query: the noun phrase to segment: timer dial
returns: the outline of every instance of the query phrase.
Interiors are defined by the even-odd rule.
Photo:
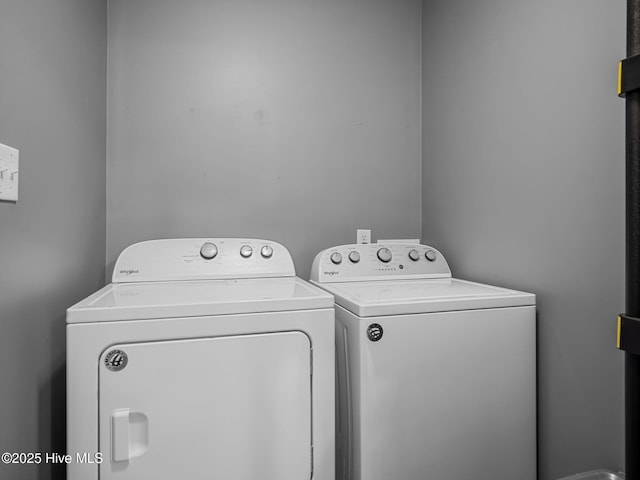
[[[342,261],[342,256],[339,252],[335,252],[331,254],[330,258],[332,262],[332,263],[337,265],[341,263]]]
[[[390,250],[387,248],[382,247],[384,248],[380,248],[377,252],[377,256],[379,260],[385,263],[386,263],[390,262],[392,258],[392,254]]]
[[[208,260],[212,259],[216,257],[218,253],[218,249],[215,243],[210,242],[206,242],[201,245],[200,252],[201,257]]]

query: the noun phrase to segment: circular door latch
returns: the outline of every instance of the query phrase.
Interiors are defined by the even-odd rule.
[[[367,335],[370,341],[376,342],[380,340],[382,338],[383,334],[383,329],[381,325],[376,323],[372,323],[374,324],[369,325],[367,329]]]
[[[128,355],[123,351],[118,349],[114,349],[107,353],[104,360],[105,367],[109,370],[115,372],[123,370],[127,366],[128,362]]]

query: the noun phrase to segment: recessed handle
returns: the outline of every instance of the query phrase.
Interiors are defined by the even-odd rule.
[[[114,411],[111,418],[112,455],[112,462],[128,462],[130,458],[129,455],[129,419],[130,409],[123,409]]]
[[[129,462],[132,458],[141,456],[148,450],[148,419],[143,413],[137,412],[131,412],[130,409],[120,409],[113,412],[111,418],[112,461],[115,463],[122,462]]]

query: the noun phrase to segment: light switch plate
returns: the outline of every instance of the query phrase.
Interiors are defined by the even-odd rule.
[[[18,198],[19,163],[19,152],[18,150],[0,143],[0,200],[17,202]]]

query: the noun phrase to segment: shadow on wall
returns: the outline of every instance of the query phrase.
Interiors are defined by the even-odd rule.
[[[64,350],[61,358],[52,358],[52,366],[51,375],[40,382],[38,398],[38,406],[39,450],[43,456],[49,453],[57,453],[64,456],[66,449],[66,364],[64,360],[66,354]],[[52,463],[43,461],[38,467],[38,480],[66,480],[66,465],[62,463]],[[62,317],[53,322],[51,335],[52,351],[56,351],[56,346],[65,345],[66,319]]]

